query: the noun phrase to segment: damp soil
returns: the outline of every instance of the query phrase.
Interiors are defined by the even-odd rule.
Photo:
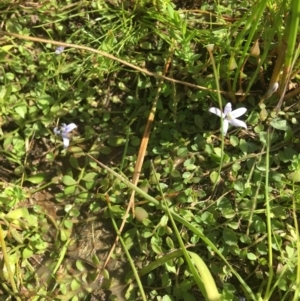
[[[78,297],[82,293],[83,297],[78,300],[94,301],[99,300],[108,300],[112,294],[120,301],[125,300],[126,285],[124,281],[126,273],[130,271],[130,267],[126,260],[121,247],[117,245],[116,251],[106,267],[106,272],[101,275],[102,267],[114,242],[116,237],[115,232],[111,225],[109,220],[98,214],[79,220],[74,220],[74,224],[70,243],[67,251],[56,275],[55,283],[71,283],[73,279],[77,279],[81,283],[80,287],[76,290]],[[51,273],[57,261],[57,257],[52,255],[59,254],[59,250],[55,250],[55,237],[57,237],[57,231],[50,221],[48,234],[47,241],[52,242],[52,252],[50,247],[48,253],[41,256],[38,255],[31,259],[31,263],[35,268],[38,282],[42,285],[52,286]],[[49,214],[49,219],[60,218],[57,206],[50,202],[51,196],[49,193],[38,192],[34,197],[35,202],[40,204],[43,200],[43,205]],[[59,280],[61,276],[64,280]]]

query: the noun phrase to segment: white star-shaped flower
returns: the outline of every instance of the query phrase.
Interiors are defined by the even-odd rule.
[[[69,139],[68,133],[77,128],[77,125],[73,123],[71,123],[68,125],[67,126],[64,122],[59,130],[56,126],[53,131],[55,135],[59,135],[61,136],[63,140],[63,144],[64,148],[66,148],[68,147],[70,142],[70,137]]]
[[[232,111],[232,106],[230,102],[229,101],[224,108],[224,112],[221,112],[219,108],[214,107],[210,108],[209,111],[210,112],[222,118],[223,118],[223,126],[222,131],[224,136],[225,136],[228,130],[229,124],[230,124],[237,127],[242,127],[246,129],[247,129],[247,126],[245,122],[237,119],[235,119],[243,115],[247,110],[246,108],[242,107]]]

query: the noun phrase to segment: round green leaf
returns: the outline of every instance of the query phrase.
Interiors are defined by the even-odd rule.
[[[100,150],[100,154],[101,153],[105,155],[109,155],[112,151],[110,147],[105,146],[101,146]]]
[[[286,120],[283,120],[279,118],[277,118],[273,119],[270,123],[275,129],[286,131],[287,130],[290,128]]]
[[[294,182],[300,182],[300,171],[294,171],[296,172],[292,172],[288,174],[288,179]]]
[[[141,222],[146,218],[148,218],[148,214],[146,210],[144,208],[140,207],[136,207],[135,210],[135,216],[137,220]]]
[[[238,137],[237,137],[233,135],[231,136],[230,137],[230,144],[235,147],[239,145],[239,141]]]
[[[250,260],[256,260],[257,258],[257,256],[253,253],[247,253],[247,258]]]
[[[231,246],[236,245],[237,245],[237,237],[234,231],[228,228],[225,228],[223,232],[223,238],[225,243]]]
[[[213,171],[210,175],[210,180],[211,178],[212,183],[215,183],[219,181],[220,179],[220,177],[217,171]]]

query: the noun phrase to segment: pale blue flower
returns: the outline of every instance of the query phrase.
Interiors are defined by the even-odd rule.
[[[63,123],[59,130],[56,126],[53,131],[55,135],[59,135],[61,136],[63,140],[63,144],[64,148],[67,148],[69,146],[70,140],[68,133],[77,128],[77,127],[78,126],[73,123],[69,123],[71,124],[67,125],[64,123]]]
[[[243,115],[247,110],[246,108],[242,107],[232,111],[232,106],[230,102],[229,101],[224,108],[224,112],[221,112],[219,108],[214,107],[210,108],[209,111],[210,112],[222,118],[223,118],[223,128],[221,129],[223,133],[223,135],[226,135],[229,125],[230,124],[237,127],[242,127],[246,129],[247,129],[247,126],[245,122],[237,119],[235,119]]]
[[[56,48],[55,52],[57,55],[61,54],[64,50],[65,47],[64,46],[60,46]]]

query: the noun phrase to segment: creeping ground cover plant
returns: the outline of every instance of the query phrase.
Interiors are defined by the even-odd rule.
[[[300,110],[299,99],[300,87],[299,0],[219,0],[199,1],[168,0],[106,1],[41,0],[37,1],[0,1],[0,187],[0,300],[27,301],[137,301],[300,301],[300,244],[299,225],[300,203]],[[228,134],[231,126],[239,128]]]

